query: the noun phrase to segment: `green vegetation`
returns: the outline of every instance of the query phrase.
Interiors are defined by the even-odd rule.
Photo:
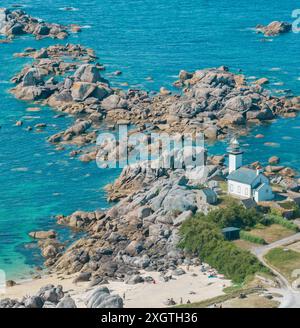
[[[280,207],[281,207],[288,210],[297,210],[298,208],[297,204],[294,203],[296,202],[290,201],[284,201],[286,202],[281,202],[279,203]]]
[[[223,228],[231,226],[243,229],[249,229],[259,223],[266,225],[270,223],[268,219],[255,209],[246,209],[235,201],[234,199],[226,199],[226,206],[209,212],[206,217],[209,222],[213,222],[221,228]]]
[[[282,225],[277,224],[273,223],[272,224],[268,226],[256,225],[255,228],[250,230],[249,233],[254,236],[261,238],[263,238],[267,244],[272,243],[276,241],[287,237],[292,235],[296,232],[295,231],[282,226]]]
[[[247,210],[234,202],[225,209],[217,209],[212,211],[207,215],[199,214],[185,221],[181,226],[180,230],[181,240],[179,244],[180,247],[192,253],[196,254],[204,261],[235,282],[240,283],[244,281],[248,276],[252,276],[257,272],[268,272],[268,269],[263,266],[257,259],[257,258],[248,251],[240,248],[233,243],[224,240],[221,228],[228,226],[233,226],[243,228],[248,228],[265,219],[258,212],[251,210]]]
[[[292,222],[284,218],[281,215],[277,214],[273,214],[275,213],[271,211],[271,212],[272,213],[267,216],[269,220],[273,223],[278,224],[288,229],[292,230],[296,232],[300,231],[299,230],[298,226]]]
[[[205,308],[210,306],[214,304],[217,304],[222,303],[231,299],[237,297],[242,293],[248,296],[249,295],[257,292],[261,290],[254,288],[236,288],[229,291],[224,295],[222,295],[209,299],[203,301],[180,305],[176,306],[176,308]]]
[[[292,277],[292,275],[294,270],[296,270],[300,268],[300,253],[289,249],[277,248],[273,248],[275,249],[270,250],[265,256],[266,261],[280,272],[291,282],[298,277]]]
[[[262,238],[258,236],[253,235],[250,233],[245,231],[241,231],[240,234],[240,238],[247,241],[254,243],[263,245],[268,243]]]

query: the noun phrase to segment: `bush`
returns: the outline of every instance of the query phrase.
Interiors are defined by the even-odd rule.
[[[209,212],[207,216],[208,220],[213,222],[219,226],[219,227],[223,228],[231,226],[244,229],[248,229],[254,226],[258,223],[266,224],[266,220],[262,214],[255,209],[245,209],[242,205],[238,204],[235,200],[230,200],[225,208],[220,208]]]
[[[179,247],[198,255],[201,259],[235,282],[240,283],[244,281],[249,275],[253,275],[257,272],[268,272],[268,269],[263,266],[249,251],[241,249],[234,244],[228,241],[225,241],[219,227],[215,222],[211,222],[211,217],[202,215],[197,215],[187,220],[181,225],[180,230],[181,240],[179,244]]]
[[[240,238],[247,241],[254,243],[263,245],[268,243],[262,238],[257,236],[255,236],[245,231],[241,231],[240,234]]]
[[[272,223],[281,225],[282,226],[286,228],[294,231],[297,232],[299,231],[299,229],[297,225],[290,221],[289,221],[281,216],[277,214],[269,214],[268,216]]]

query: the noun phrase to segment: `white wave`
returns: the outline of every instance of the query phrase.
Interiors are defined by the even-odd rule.
[[[29,169],[26,167],[18,167],[20,168],[14,168],[10,170],[13,172],[27,172]]]

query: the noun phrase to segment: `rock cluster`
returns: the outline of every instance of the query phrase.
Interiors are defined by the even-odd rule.
[[[89,308],[123,308],[123,299],[118,295],[111,295],[109,289],[106,287],[99,287],[87,293],[85,303],[88,309]]]
[[[6,299],[0,300],[0,308],[76,308],[75,302],[69,295],[64,293],[62,286],[46,285],[40,289],[36,295],[23,297],[23,299],[19,301],[14,299]]]
[[[110,87],[108,81],[101,77],[101,71],[103,68],[100,64],[95,63],[96,57],[92,49],[86,48],[79,45],[69,44],[65,46],[61,45],[56,45],[45,48],[38,51],[34,49],[28,49],[23,53],[17,55],[24,56],[34,57],[35,61],[30,65],[25,66],[21,72],[11,79],[17,86],[10,91],[19,99],[33,101],[37,101],[55,108],[66,113],[80,116],[81,118],[72,126],[65,131],[51,137],[49,141],[53,143],[64,142],[83,144],[92,142],[96,137],[95,133],[88,134],[84,137],[85,132],[93,125],[97,126],[103,118],[105,114],[105,110],[101,106],[101,101],[114,92]],[[64,76],[62,80],[60,76]]]
[[[136,277],[141,269],[152,271],[157,270],[163,273],[169,270],[175,270],[181,263],[190,263],[191,258],[176,246],[179,242],[178,227],[183,221],[198,211],[206,213],[211,206],[199,197],[199,188],[186,178],[183,170],[174,170],[162,171],[149,168],[144,164],[137,164],[131,167],[125,168],[119,179],[111,188],[111,192],[118,189],[120,185],[125,184],[120,192],[112,198],[117,199],[123,197],[118,204],[105,212],[76,212],[69,217],[58,216],[58,222],[73,227],[80,227],[86,232],[86,236],[73,243],[51,266],[51,270],[72,274],[78,272],[84,273],[84,277],[92,280],[99,277],[108,279],[118,279],[132,283],[136,283],[144,281]],[[215,166],[208,164],[205,181],[223,173]],[[195,264],[198,260],[193,259]]]
[[[276,36],[285,33],[290,32],[292,29],[292,24],[286,22],[274,21],[269,24],[265,26],[263,25],[257,25],[256,27],[256,31],[265,35],[266,36]]]
[[[39,50],[27,49],[20,56],[29,56],[35,59],[31,65],[25,66],[23,70],[11,80],[17,85],[11,91],[18,99],[37,101],[69,114],[76,115],[78,119],[73,126],[49,138],[51,143],[72,143],[78,145],[91,144],[95,142],[97,129],[103,120],[108,124],[134,124],[139,131],[149,132],[155,130],[171,133],[203,132],[207,139],[221,139],[233,132],[240,133],[248,127],[247,123],[258,123],[262,121],[271,120],[280,115],[290,115],[300,109],[300,99],[296,97],[289,98],[272,96],[262,85],[265,80],[258,83],[248,84],[244,75],[231,73],[226,67],[199,70],[192,73],[181,71],[179,75],[179,80],[173,84],[183,91],[179,94],[165,92],[152,96],[146,91],[129,89],[127,92],[109,87],[109,82],[101,76],[102,65],[95,63],[96,57],[93,50],[77,45],[69,44],[65,46],[57,45]],[[85,156],[81,159],[86,161],[95,159],[95,149],[90,156]],[[56,77],[64,76],[59,81]]]
[[[2,34],[9,38],[25,34],[29,34],[34,35],[37,39],[41,39],[46,37],[50,37],[56,39],[65,39],[68,35],[68,28],[64,26],[58,24],[48,23],[36,18],[32,17],[24,12],[23,10],[19,9],[12,11],[8,9],[2,8],[0,11],[0,34]]]

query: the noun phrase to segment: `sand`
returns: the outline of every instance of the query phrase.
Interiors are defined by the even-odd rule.
[[[156,282],[146,282],[133,285],[129,285],[122,282],[110,281],[108,285],[102,285],[108,287],[112,294],[119,294],[122,298],[125,292],[124,308],[143,308],[166,307],[166,300],[172,298],[178,305],[182,300],[184,304],[189,300],[192,302],[204,300],[224,294],[223,288],[232,285],[229,280],[218,278],[210,278],[204,273],[200,272],[200,267],[190,267],[188,272],[187,267],[182,267],[187,273],[176,277],[166,282],[160,281],[158,272],[141,272],[141,276],[151,276]],[[88,282],[73,284],[73,281],[76,275],[66,277],[58,276],[53,274],[34,280],[24,281],[15,286],[7,288],[5,294],[0,295],[0,299],[7,298],[11,298],[20,299],[24,296],[29,295],[33,295],[43,286],[47,284],[62,285],[64,290],[70,294],[74,299],[78,307],[85,307],[84,301],[86,292],[92,288],[88,288]]]

